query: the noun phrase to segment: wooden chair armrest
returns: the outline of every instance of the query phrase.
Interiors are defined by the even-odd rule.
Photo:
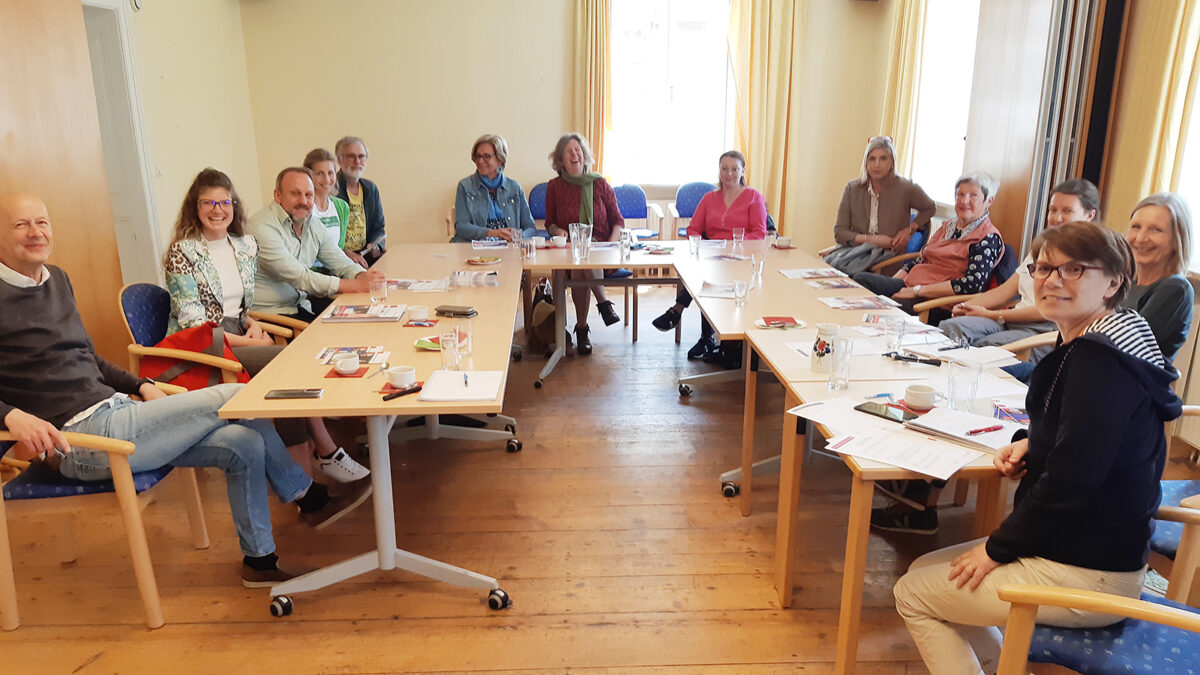
[[[1182,505],[1177,507],[1173,506],[1160,506],[1154,517],[1156,519],[1182,523],[1189,525],[1200,525],[1200,508],[1194,507],[1190,508]]]
[[[296,335],[308,327],[308,323],[294,318],[272,313],[257,311],[250,311],[248,316],[260,321],[265,321],[292,329]]]
[[[285,339],[290,339],[294,336],[295,332],[288,328],[264,321],[259,321],[259,324],[265,333]]]
[[[183,393],[189,391],[184,387],[168,383],[155,381],[154,383],[157,388],[168,396]]]
[[[125,456],[132,455],[135,450],[135,445],[131,442],[96,435],[71,432],[63,432],[68,442],[76,446],[94,449]],[[11,432],[0,431],[0,441],[17,441]]]
[[[129,354],[140,357],[151,356],[157,356],[171,358],[191,362],[216,368],[233,373],[238,373],[242,371],[242,365],[236,361],[203,353],[177,349],[154,347],[145,347],[138,345],[128,345]]]
[[[1180,503],[1183,508],[1196,510],[1200,510],[1200,494],[1183,498]]]
[[[1200,416],[1200,405],[1186,405],[1186,404],[1182,406],[1182,416],[1186,417],[1189,416]]]
[[[826,256],[837,248],[839,244],[835,244],[828,246],[817,251],[817,255],[822,258]]]
[[[922,313],[934,308],[951,306],[960,302],[967,302],[978,294],[968,294],[966,295],[953,295],[934,298],[914,304],[914,312]]]
[[[1058,338],[1058,331],[1050,331],[1018,340],[1002,346],[1004,349],[1008,350],[1018,357],[1024,359],[1032,349],[1044,346],[1053,346],[1056,342]]]
[[[1092,591],[1035,585],[1016,584],[1001,587],[998,592],[1000,600],[1016,604],[1069,608],[1105,614],[1114,614],[1175,627],[1184,630],[1200,633],[1200,615],[1180,609],[1126,597]]]
[[[667,206],[669,214],[675,219],[678,219],[680,216],[675,202],[669,202]]]
[[[916,258],[920,256],[920,252],[915,252],[913,253],[907,253],[891,257],[875,264],[870,267],[870,271],[876,273],[881,273],[882,270],[892,265]]]
[[[0,457],[0,465],[6,466],[20,470],[23,470],[29,466],[29,462],[6,456]]]
[[[648,213],[653,212],[657,218],[662,219],[664,218],[663,210],[659,204],[655,203],[648,203],[647,206]]]

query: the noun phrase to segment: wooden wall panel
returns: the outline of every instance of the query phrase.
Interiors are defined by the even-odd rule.
[[[1046,54],[1052,11],[1052,0],[982,0],[964,164],[966,170],[981,169],[989,172],[1001,182],[996,200],[991,208],[992,220],[1007,243],[1020,247],[1034,152]]]
[[[102,145],[80,0],[18,0],[0,2],[0,159],[0,192],[25,191],[39,195],[47,204],[54,232],[54,247],[50,262],[65,269],[71,277],[82,318],[100,353],[118,364],[126,364],[125,349],[127,338],[115,303],[122,279],[103,162]]]

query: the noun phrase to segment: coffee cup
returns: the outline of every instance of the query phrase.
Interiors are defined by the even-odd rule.
[[[917,384],[907,386],[905,393],[905,397],[904,402],[907,407],[917,411],[926,411],[932,408],[935,402],[943,396],[937,392],[933,386]]]
[[[536,248],[544,248],[546,245],[546,238],[541,236],[533,236],[532,240]]]
[[[567,237],[562,235],[560,235],[551,237],[551,243],[554,247],[559,248],[567,246]]]
[[[778,248],[790,248],[792,243],[791,238],[784,236],[778,236],[775,240],[775,246]]]
[[[407,309],[407,314],[410,320],[426,320],[429,316],[429,310],[428,306],[420,305],[410,305]]]
[[[334,368],[337,372],[343,375],[351,375],[357,372],[359,368],[359,356],[356,354],[344,354],[337,357],[333,362]]]
[[[395,366],[385,370],[385,375],[389,384],[398,389],[404,389],[412,386],[416,383],[415,368],[411,366]]]

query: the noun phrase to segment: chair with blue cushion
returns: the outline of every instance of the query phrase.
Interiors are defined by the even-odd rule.
[[[539,230],[545,230],[546,206],[547,182],[535,184],[528,194],[528,201],[532,217],[535,221]]]
[[[669,233],[675,238],[686,238],[686,231],[691,218],[694,214],[703,195],[717,188],[712,183],[702,182],[690,182],[680,186],[677,190],[675,201],[668,204],[668,208],[671,218]],[[668,239],[665,235],[662,239]]]
[[[1129,673],[1145,673],[1157,675],[1182,675],[1200,673],[1200,609],[1145,594],[1138,600],[1092,591],[1032,585],[1008,585],[999,589],[999,599],[1011,603],[998,670],[999,675],[1026,675],[1029,662],[1047,664],[1087,675],[1125,675]],[[1061,628],[1035,624],[1038,606],[1051,606],[1105,613],[1128,618],[1111,626],[1085,629]]]
[[[65,478],[42,462],[27,463],[6,459],[6,463],[25,467],[17,476],[3,485],[0,501],[0,628],[14,631],[19,625],[12,557],[6,519],[10,516],[19,521],[53,514],[60,560],[65,563],[75,561],[71,522],[81,513],[92,513],[111,504],[111,495],[115,493],[122,513],[134,572],[149,628],[158,628],[164,623],[159,595],[140,512],[152,501],[151,489],[173,470],[170,466],[132,474],[127,457],[135,452],[133,443],[87,434],[65,433],[67,440],[74,446],[106,451],[114,477],[107,481],[77,481]],[[208,548],[209,540],[194,468],[180,468],[184,483],[185,499],[193,544],[198,549]],[[16,439],[11,433],[0,430],[0,454]],[[167,393],[183,392],[183,388],[157,383]]]
[[[637,184],[622,184],[614,187],[619,210],[626,223],[625,227],[634,233],[635,237],[639,240],[659,237],[665,220],[661,208],[658,204],[648,203],[644,190]]]
[[[1169,584],[1166,593],[1168,599],[1193,605],[1200,605],[1200,589],[1197,584],[1196,571],[1200,564],[1200,480],[1165,480],[1161,482],[1162,493],[1159,508],[1155,516],[1155,531],[1150,540],[1151,556],[1151,567],[1164,572]],[[1197,406],[1185,406],[1186,410]]]

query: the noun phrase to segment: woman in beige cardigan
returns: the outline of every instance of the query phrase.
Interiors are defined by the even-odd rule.
[[[861,175],[847,184],[842,195],[834,228],[834,236],[838,247],[825,258],[826,262],[848,274],[867,270],[871,265],[892,255],[904,252],[912,235],[919,231],[928,231],[927,226],[936,208],[935,204],[917,184],[895,173],[895,150],[892,138],[885,136],[876,136],[869,139],[864,154]],[[917,213],[915,219],[909,214],[915,209]]]

